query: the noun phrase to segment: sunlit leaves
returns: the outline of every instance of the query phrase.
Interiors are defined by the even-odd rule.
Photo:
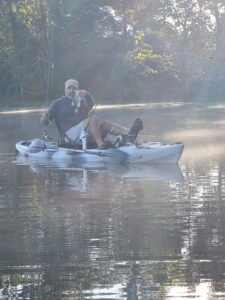
[[[140,72],[140,75],[146,77],[153,76],[157,74],[167,73],[172,75],[173,74],[175,69],[172,59],[173,58],[168,55],[164,54],[157,54],[157,53],[150,49],[142,49],[129,54],[128,59],[132,64],[134,69],[135,67],[138,72]]]
[[[134,41],[137,46],[143,39],[145,35],[144,31],[142,30],[137,30],[134,36]]]
[[[1,0],[0,5],[0,38],[2,66],[2,71],[7,66],[11,77],[19,83],[22,97],[27,97],[29,88],[32,84],[38,91],[38,98],[45,98],[46,82],[51,78],[55,96],[62,92],[61,83],[68,77],[75,77],[82,82],[83,86],[106,95],[116,93],[120,90],[129,89],[129,95],[135,91],[138,80],[144,77],[147,84],[151,84],[156,78],[162,78],[170,83],[171,78],[179,80],[187,87],[187,82],[193,82],[204,81],[216,76],[225,77],[225,72],[221,66],[224,66],[225,32],[225,0],[70,0]],[[124,78],[121,80],[112,80],[112,75],[117,78]]]

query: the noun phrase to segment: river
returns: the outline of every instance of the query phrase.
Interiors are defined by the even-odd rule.
[[[147,299],[183,299],[225,299],[225,133],[225,105],[208,105],[177,102],[173,103],[144,104],[125,106],[99,107],[96,112],[101,120],[109,119],[129,127],[136,117],[142,117],[145,127],[138,138],[142,140],[173,142],[181,141],[186,145],[178,165],[147,165],[125,166],[121,165],[91,166],[78,166],[64,162],[55,164],[38,161],[34,163],[28,159],[15,156],[15,141],[42,137],[42,131],[39,121],[40,111],[6,112],[0,114],[0,299]],[[49,135],[56,139],[55,126],[48,128]]]

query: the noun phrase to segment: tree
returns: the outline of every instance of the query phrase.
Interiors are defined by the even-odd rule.
[[[1,12],[5,17],[4,24],[8,22],[9,26],[4,28],[2,32],[2,37],[3,45],[1,49],[3,63],[9,66],[9,70],[11,74],[12,82],[16,82],[19,89],[19,93],[17,93],[17,98],[19,95],[21,99],[26,95],[31,97],[35,96],[39,97],[43,92],[45,83],[46,73],[47,49],[48,30],[46,10],[46,2],[42,0],[37,0],[25,1],[20,0],[16,1],[11,0],[9,1],[3,1],[1,8]],[[11,85],[13,83],[7,83]]]
[[[12,97],[23,99],[36,99],[48,101],[62,93],[64,81],[70,77],[74,77],[80,81],[81,87],[89,89],[96,97],[105,101],[116,98],[125,102],[139,97],[146,98],[164,97],[162,95],[183,96],[196,95],[202,91],[210,90],[215,91],[217,86],[223,94],[222,84],[225,79],[224,65],[225,5],[225,0],[66,0],[1,0],[0,5],[0,87],[1,99]]]
[[[225,74],[224,66],[225,62],[225,58],[224,54],[225,48],[225,0],[206,0],[204,2],[206,10],[207,9],[210,16],[212,20],[208,25],[208,27],[211,33],[213,44],[211,57],[210,64],[207,65],[207,84],[206,88],[208,93],[220,96],[224,94]]]

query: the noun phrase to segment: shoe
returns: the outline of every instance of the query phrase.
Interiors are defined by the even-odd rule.
[[[112,144],[111,145],[115,147],[118,143],[119,145],[119,143],[122,138],[121,136],[116,136],[110,133],[107,133],[107,134],[104,139],[104,142],[108,142]]]
[[[104,141],[103,144],[102,143],[99,147],[100,150],[110,149],[108,148],[113,148],[113,146],[110,142],[106,141]]]
[[[139,133],[144,127],[143,128],[143,123],[141,119],[139,118],[137,118],[134,122],[130,129],[127,137],[129,142],[133,143],[136,139]]]

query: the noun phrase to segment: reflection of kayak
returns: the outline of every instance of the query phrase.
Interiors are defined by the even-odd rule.
[[[151,164],[147,165],[141,164],[129,164],[123,165],[121,164],[117,166],[112,168],[108,168],[108,172],[110,176],[114,176],[119,177],[124,180],[128,180],[128,181],[140,179],[143,180],[157,180],[168,181],[183,182],[184,180],[183,176],[178,164]]]
[[[45,159],[42,160],[28,157],[28,158],[21,155],[16,156],[16,164],[21,165],[30,166],[31,170],[36,173],[40,174],[44,174],[48,168],[52,168],[62,170],[68,172],[79,174],[83,177],[84,181],[88,174],[101,174],[105,176],[109,176],[115,178],[119,178],[125,181],[142,180],[150,180],[171,181],[181,183],[184,181],[183,176],[178,164],[147,164],[149,165],[141,164],[124,164],[110,165],[99,163],[84,166],[84,165],[78,167],[76,163],[72,163],[69,160],[61,161]]]
[[[184,146],[182,143],[168,144],[164,144],[160,142],[143,142],[137,145],[131,144],[126,145],[121,147],[108,149],[104,150],[94,149],[82,150],[71,148],[66,148],[58,147],[56,143],[52,142],[47,142],[37,139],[27,141],[21,141],[16,143],[16,148],[19,153],[28,157],[32,157],[41,158],[45,157],[55,159],[63,159],[74,158],[83,162],[93,162],[99,161],[103,162],[132,163],[177,163],[183,151]]]

